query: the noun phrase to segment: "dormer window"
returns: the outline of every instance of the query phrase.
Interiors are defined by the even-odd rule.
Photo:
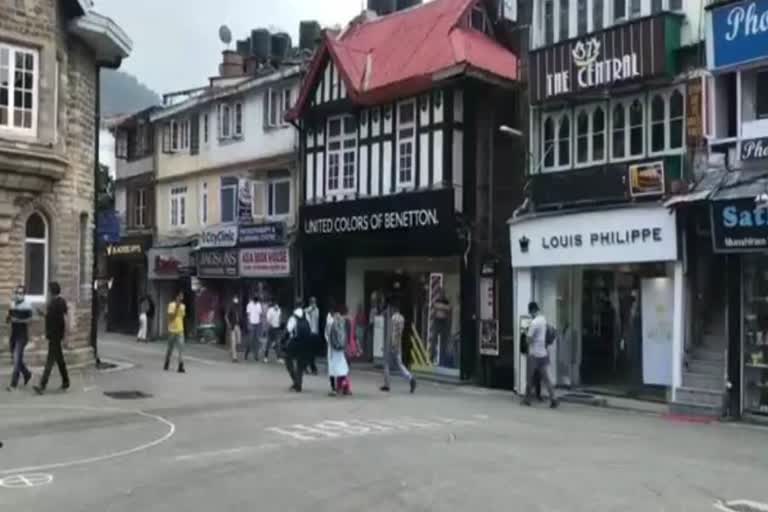
[[[470,14],[470,18],[469,23],[472,28],[489,35],[492,34],[491,25],[490,21],[484,8],[479,4],[475,5]]]

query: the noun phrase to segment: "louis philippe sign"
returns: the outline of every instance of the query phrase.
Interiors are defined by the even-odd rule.
[[[534,103],[593,89],[608,88],[633,80],[654,76],[665,72],[667,65],[665,46],[667,25],[663,16],[656,16],[629,23],[625,23],[580,39],[568,41],[531,52],[531,96]]]

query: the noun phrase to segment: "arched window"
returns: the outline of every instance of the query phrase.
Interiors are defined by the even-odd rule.
[[[554,167],[555,163],[555,154],[554,143],[555,135],[554,122],[553,117],[549,116],[544,120],[543,131],[543,163],[544,161],[543,167],[548,168]]]
[[[580,110],[577,115],[576,122],[576,164],[584,164],[590,160],[589,153],[589,113],[585,110]]]
[[[558,133],[558,166],[568,166],[570,163],[570,137],[571,133],[570,122],[570,115],[566,113],[561,116]]]
[[[630,130],[630,156],[642,156],[644,152],[644,105],[639,99],[635,99],[630,106],[629,112]]]
[[[612,156],[617,159],[625,157],[625,133],[626,133],[624,105],[619,103],[614,106],[612,116]]]
[[[593,124],[592,129],[593,144],[592,145],[592,161],[601,162],[605,159],[606,154],[605,149],[605,113],[602,107],[597,106],[594,111],[592,117]]]
[[[24,256],[24,282],[28,296],[32,299],[44,300],[46,295],[46,285],[48,278],[49,240],[50,234],[47,221],[40,213],[35,212],[27,219],[25,227]]]
[[[651,131],[651,153],[663,151],[666,144],[665,102],[662,94],[656,94],[651,101],[650,115],[651,115],[650,125]]]
[[[670,98],[670,148],[675,149],[683,148],[684,122],[684,103],[683,96],[680,91],[676,89],[673,92]]]

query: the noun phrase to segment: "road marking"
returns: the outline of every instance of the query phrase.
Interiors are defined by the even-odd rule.
[[[391,419],[359,419],[337,420],[324,420],[310,425],[298,424],[268,427],[265,430],[283,437],[288,437],[294,441],[305,442],[353,437],[398,432],[405,432],[434,429],[455,426],[466,426],[479,425],[479,421],[475,419],[464,419],[440,417],[430,418],[421,418],[403,417]],[[486,420],[489,416],[482,415]]]
[[[0,469],[0,475],[5,475],[43,471],[71,467],[106,461],[127,456],[150,449],[167,441],[175,434],[176,426],[170,421],[162,417],[139,410],[129,410],[117,408],[102,407],[70,406],[42,405],[29,406],[19,405],[0,405],[0,409],[30,409],[73,410],[107,412],[116,412],[128,414],[135,414],[163,424],[168,427],[168,431],[162,436],[150,442],[128,449],[97,456],[63,462],[26,467],[5,469]]]
[[[280,448],[282,445],[275,443],[263,443],[263,444],[252,446],[245,446],[227,449],[186,454],[175,457],[175,461],[186,461],[214,457],[231,455],[235,455],[248,452],[263,451]]]
[[[53,475],[42,473],[31,473],[27,474],[16,474],[0,479],[0,487],[15,489],[36,487],[49,484],[53,481]]]

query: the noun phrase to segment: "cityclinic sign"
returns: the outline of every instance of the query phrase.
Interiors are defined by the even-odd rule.
[[[729,4],[713,9],[711,15],[711,36],[707,38],[709,45],[710,68],[714,69],[731,67],[735,65],[742,64],[768,57],[768,0],[753,0]]]
[[[663,207],[628,207],[624,208],[565,215],[545,216],[513,223],[510,228],[512,259],[513,267],[533,267],[671,261],[678,258],[678,250],[675,213]]]

